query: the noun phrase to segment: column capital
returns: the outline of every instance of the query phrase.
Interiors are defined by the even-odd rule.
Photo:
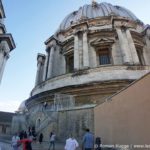
[[[55,51],[56,48],[56,45],[52,45],[54,44],[51,45],[46,48],[46,52],[48,52],[48,54],[53,47]]]
[[[45,54],[38,53],[37,57],[37,61],[39,58],[45,58],[46,57]]]

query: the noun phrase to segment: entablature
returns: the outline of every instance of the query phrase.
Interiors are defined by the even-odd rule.
[[[11,51],[16,48],[16,46],[12,36],[10,33],[6,33],[8,34],[0,34],[0,41],[7,41],[8,45],[9,45],[10,51]]]

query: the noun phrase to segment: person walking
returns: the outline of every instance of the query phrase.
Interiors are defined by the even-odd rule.
[[[70,137],[66,140],[65,148],[63,149],[68,150],[76,150],[76,149],[79,145],[77,141],[73,136],[71,133]]]
[[[90,131],[89,129],[86,129],[86,132],[84,136],[83,137],[82,145],[84,150],[93,150],[94,148],[94,136]]]
[[[18,135],[17,134],[16,132],[12,138],[12,144],[13,150],[18,150],[19,145],[19,141],[20,139]]]
[[[32,140],[28,138],[25,138],[19,141],[22,145],[23,143],[23,150],[32,150],[32,145],[31,144]]]
[[[53,150],[55,150],[55,139],[56,135],[52,132],[50,134],[50,144],[48,150],[52,149],[50,148],[53,147]]]
[[[43,141],[43,134],[41,132],[39,138],[39,143],[41,144]]]

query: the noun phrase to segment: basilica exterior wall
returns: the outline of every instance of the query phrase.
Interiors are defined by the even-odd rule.
[[[71,109],[65,110],[51,111],[47,109],[43,110],[41,108],[43,107],[37,107],[39,108],[34,107],[34,112],[31,110],[29,118],[26,120],[26,124],[28,122],[26,129],[27,130],[29,126],[31,126],[29,127],[35,126],[36,132],[39,136],[40,133],[43,133],[45,142],[46,141],[50,140],[49,139],[50,132],[54,132],[58,141],[63,141],[63,142],[67,139],[70,134],[73,134],[77,139],[81,141],[82,138],[86,128],[90,128],[91,131],[94,132],[94,128],[93,123],[94,121],[93,106],[88,105],[90,106],[78,107],[76,107]],[[36,108],[39,111],[35,111]],[[17,128],[16,124],[15,127]]]
[[[102,143],[105,144],[111,144],[115,145],[116,144],[129,145],[133,144],[134,145],[142,145],[149,144],[150,134],[149,135],[150,119],[150,100],[149,102],[150,95],[149,91],[150,87],[150,73],[148,74],[125,89],[111,97],[106,100],[108,101],[94,108],[94,120],[95,136],[100,136],[102,139]]]

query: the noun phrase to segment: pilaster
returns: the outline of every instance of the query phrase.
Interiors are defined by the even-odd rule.
[[[48,71],[47,78],[52,78],[53,65],[54,57],[54,46],[52,46],[50,50],[49,60],[48,65]]]
[[[0,71],[1,73],[2,64],[3,66],[4,56],[4,52],[1,48],[0,50]]]
[[[146,31],[145,39],[146,45],[144,52],[145,64],[146,65],[150,65],[150,30],[149,27]]]
[[[138,65],[140,64],[139,60],[135,46],[133,40],[129,29],[126,29],[126,33],[128,41],[129,46],[131,50],[132,60],[133,60],[133,64]]]
[[[39,84],[41,82],[41,78],[40,78],[42,73],[41,70],[42,64],[42,60],[43,62],[42,55],[41,57],[38,53],[37,62],[37,67],[36,80],[35,85]]]
[[[3,74],[6,63],[9,57],[9,55],[10,54],[6,53],[4,55],[2,64],[0,68],[0,83],[3,75]],[[0,59],[1,59],[1,58],[0,57]]]
[[[125,42],[125,40],[122,32],[120,28],[116,28],[116,29],[118,36],[119,40],[119,44],[121,49],[123,59],[123,63],[126,64],[130,64],[130,62],[131,64],[128,50],[128,46]]]
[[[77,32],[74,36],[74,70],[79,70],[80,65],[79,64],[79,40]]]
[[[83,33],[83,67],[85,68],[89,68],[89,56],[88,43],[87,35],[87,31],[86,31],[84,32]]]
[[[9,57],[9,54],[10,50],[8,45],[6,41],[2,41],[0,44],[0,81],[1,81],[5,66],[7,61]]]
[[[43,72],[43,80],[44,82],[47,78],[48,66],[48,62],[49,52],[47,52],[44,65]]]

